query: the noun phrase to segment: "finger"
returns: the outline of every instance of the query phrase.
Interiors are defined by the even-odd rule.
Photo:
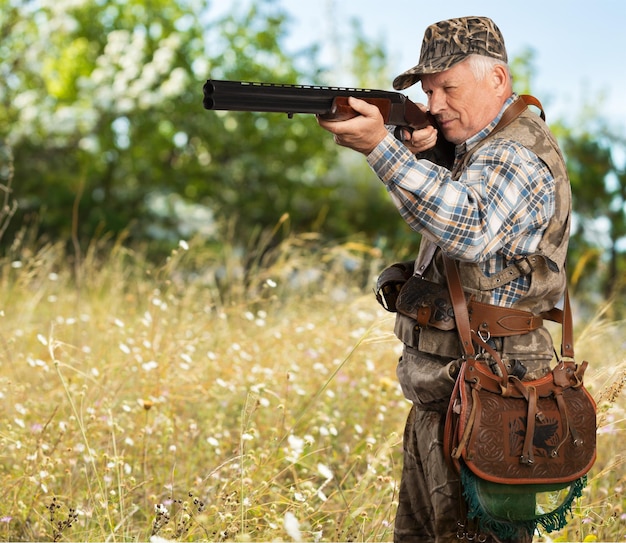
[[[394,136],[401,142],[410,144],[412,136],[413,128],[409,127],[399,127],[401,126],[395,128],[394,132]]]
[[[434,146],[437,140],[437,131],[434,127],[430,126],[423,129],[414,130],[411,136],[410,143],[415,147],[420,148],[424,150]]]
[[[349,97],[348,104],[349,102],[350,107],[363,116],[368,117],[382,117],[382,116],[378,107],[363,100],[353,97]]]
[[[426,127],[428,128],[414,130],[409,139],[404,142],[408,149],[415,154],[423,152],[435,147],[437,140],[437,130],[432,127]]]

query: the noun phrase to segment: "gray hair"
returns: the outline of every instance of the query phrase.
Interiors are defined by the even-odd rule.
[[[477,81],[483,81],[496,65],[501,65],[505,67],[511,80],[511,74],[510,69],[507,63],[495,58],[476,54],[470,54],[466,60],[468,63],[471,70]]]

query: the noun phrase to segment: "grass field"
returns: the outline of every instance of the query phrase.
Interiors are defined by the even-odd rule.
[[[287,240],[263,266],[253,262],[244,274],[243,257],[225,247],[212,248],[183,243],[160,266],[149,265],[142,254],[124,249],[121,244],[95,243],[79,260],[58,244],[32,249],[33,243],[18,240],[10,255],[0,263],[0,403],[3,420],[0,432],[0,539],[15,541],[146,541],[153,537],[175,540],[243,541],[390,541],[400,472],[402,430],[409,407],[394,379],[399,345],[392,333],[393,317],[378,306],[371,292],[372,280],[383,264],[377,251],[354,242],[323,247],[311,236]],[[591,361],[585,380],[599,404],[598,459],[567,530],[536,541],[623,541],[626,536],[624,445],[625,325],[598,319],[576,323],[578,359]]]

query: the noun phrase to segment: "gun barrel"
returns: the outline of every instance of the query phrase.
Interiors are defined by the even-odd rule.
[[[203,104],[206,109],[221,110],[265,112],[281,112],[291,114],[302,113],[323,115],[331,112],[335,98],[351,96],[367,100],[383,99],[402,106],[407,98],[403,95],[396,92],[367,89],[282,84],[216,80],[208,80],[204,86],[204,97]]]

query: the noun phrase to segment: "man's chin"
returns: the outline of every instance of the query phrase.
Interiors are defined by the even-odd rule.
[[[460,140],[458,132],[453,129],[451,120],[446,122],[439,122],[439,128],[442,134],[447,141],[456,144],[460,143],[464,140]]]
[[[466,141],[458,136],[460,135],[454,133],[454,131],[450,131],[442,130],[443,135],[446,140],[447,141],[456,145],[463,142],[463,141]]]

